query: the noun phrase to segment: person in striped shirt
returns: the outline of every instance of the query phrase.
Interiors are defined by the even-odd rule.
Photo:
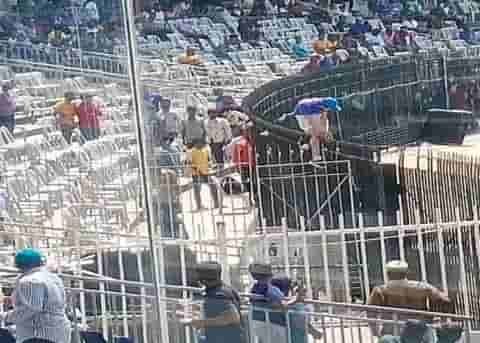
[[[56,275],[48,271],[45,265],[45,259],[42,253],[34,249],[24,249],[17,252],[15,258],[15,264],[21,273],[16,282],[16,286],[12,295],[13,310],[1,313],[1,318],[5,323],[16,325],[16,343],[69,343],[71,338],[71,325],[66,315],[65,292],[62,280]]]

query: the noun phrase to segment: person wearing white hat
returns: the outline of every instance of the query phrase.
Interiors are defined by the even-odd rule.
[[[386,269],[388,280],[385,284],[374,288],[370,295],[367,305],[398,308],[403,308],[421,311],[428,311],[431,304],[446,304],[452,302],[447,294],[443,292],[434,286],[425,282],[409,280],[407,277],[409,269],[408,263],[398,260],[394,260],[387,263],[385,267]],[[382,330],[372,323],[371,328],[374,336],[385,335],[394,333],[394,327],[391,325],[384,325]],[[393,319],[392,315],[386,311],[381,313],[382,319]],[[398,318],[399,320],[406,319],[420,319],[418,318],[411,318],[411,314],[408,318]],[[432,318],[419,318],[422,319],[434,319]],[[373,315],[377,316],[378,312]]]

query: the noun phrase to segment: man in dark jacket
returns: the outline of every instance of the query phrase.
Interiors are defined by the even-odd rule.
[[[196,319],[191,321],[190,325],[198,329],[204,329],[207,343],[223,343],[227,341],[230,343],[244,343],[245,336],[241,321],[240,310],[240,299],[238,293],[232,288],[222,282],[221,277],[222,270],[220,265],[216,262],[206,262],[197,265],[197,276],[200,283],[205,286],[205,292],[203,296],[204,301],[203,306],[204,312],[203,319]]]

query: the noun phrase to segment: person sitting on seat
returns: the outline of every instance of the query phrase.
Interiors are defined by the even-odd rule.
[[[183,64],[198,66],[202,64],[202,63],[200,59],[193,48],[187,48],[185,55],[179,57],[178,62],[178,63]]]

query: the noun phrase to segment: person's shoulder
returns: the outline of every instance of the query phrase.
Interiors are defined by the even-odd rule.
[[[46,281],[46,273],[49,273],[48,272],[41,270],[38,271],[32,272],[28,274],[23,276],[19,281],[20,286],[21,285],[41,285],[45,283]]]

